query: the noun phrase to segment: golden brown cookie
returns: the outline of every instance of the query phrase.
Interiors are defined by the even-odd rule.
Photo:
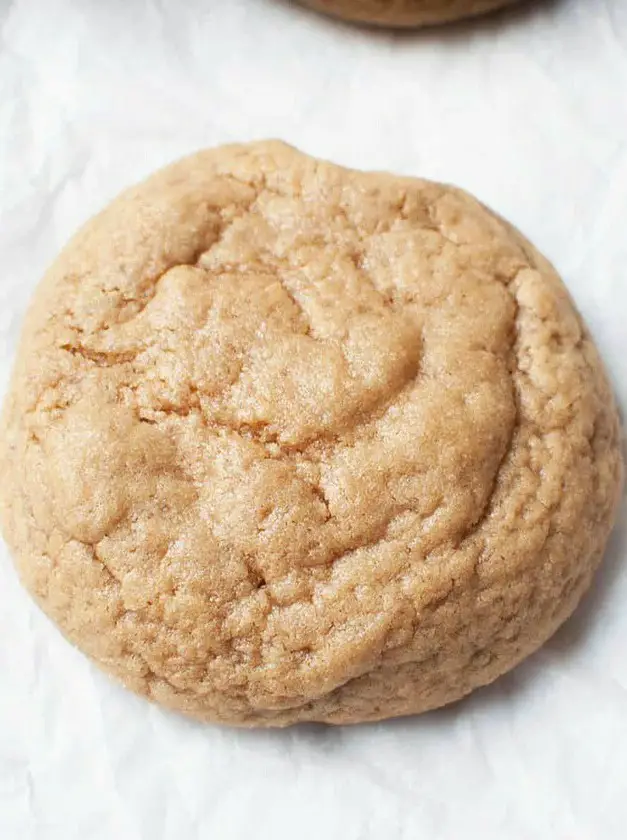
[[[439,24],[487,13],[511,4],[518,0],[298,0],[318,11],[350,21],[390,27],[412,27]]]
[[[80,231],[49,270],[28,314],[2,422],[0,456],[2,523],[25,586],[70,640],[126,685],[164,705],[205,720],[261,727],[307,721],[346,723],[417,713],[451,702],[508,670],[547,639],[572,611],[592,579],[612,523],[621,481],[618,420],[611,392],[594,346],[554,269],[513,229],[459,189],[415,179],[350,171],[306,156],[276,141],[208,150],[178,162],[126,192]]]

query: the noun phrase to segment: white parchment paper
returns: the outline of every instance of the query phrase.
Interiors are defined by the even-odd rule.
[[[0,0],[0,389],[5,387],[25,306],[43,270],[73,230],[124,186],[183,153],[220,142],[278,136],[315,155],[356,167],[389,169],[454,182],[472,191],[521,228],[558,266],[600,344],[623,406],[627,405],[627,4],[622,0],[545,0],[475,24],[412,35],[369,32],[332,23],[279,0]],[[621,840],[627,836],[627,535],[625,523],[617,531],[593,592],[576,615],[543,650],[515,672],[451,709],[408,720],[344,729],[306,727],[280,732],[245,732],[195,725],[151,706],[108,681],[62,639],[22,592],[5,548],[0,548],[0,840],[393,840]]]

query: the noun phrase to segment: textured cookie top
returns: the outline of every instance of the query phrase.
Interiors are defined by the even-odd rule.
[[[461,694],[479,680],[484,655],[514,625],[512,660],[543,640],[573,605],[604,544],[616,499],[620,470],[615,409],[595,350],[553,269],[502,221],[460,190],[416,180],[353,172],[309,158],[278,142],[205,151],[166,169],[126,193],[79,232],[45,278],[28,318],[4,421],[4,522],[25,582],[70,638],[133,686],[193,714],[240,722],[340,716],[342,687],[367,673],[435,657],[454,636],[461,650],[446,657]]]

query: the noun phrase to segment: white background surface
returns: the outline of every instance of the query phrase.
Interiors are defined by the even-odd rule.
[[[278,135],[313,154],[358,167],[382,168],[458,182],[513,221],[557,264],[598,340],[624,408],[627,402],[627,3],[622,0],[546,0],[482,22],[414,35],[381,34],[340,26],[276,0],[0,0],[0,389],[6,382],[24,307],[44,268],[77,225],[127,184],[182,153],[222,142]],[[21,590],[5,549],[0,547],[0,840],[283,840],[622,840],[627,834],[627,533],[624,523],[616,534],[594,591],[572,621],[528,664],[454,708],[415,719],[348,729],[303,728],[280,732],[240,732],[192,724],[150,706],[109,682],[61,639]]]

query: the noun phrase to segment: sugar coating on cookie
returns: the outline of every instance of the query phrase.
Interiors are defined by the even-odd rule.
[[[453,21],[484,14],[517,2],[517,0],[299,0],[318,11],[350,21],[374,25],[397,27],[410,27],[434,25]]]
[[[602,555],[622,485],[619,428],[613,398],[595,347],[553,268],[515,230],[461,190],[421,180],[347,170],[309,157],[277,141],[206,150],[170,166],[122,195],[77,234],[44,277],[28,314],[0,430],[0,510],[5,534],[26,588],[71,641],[126,685],[164,705],[201,719],[241,725],[276,726],[302,721],[349,723],[420,712],[451,702],[504,673],[544,642],[576,607]]]

